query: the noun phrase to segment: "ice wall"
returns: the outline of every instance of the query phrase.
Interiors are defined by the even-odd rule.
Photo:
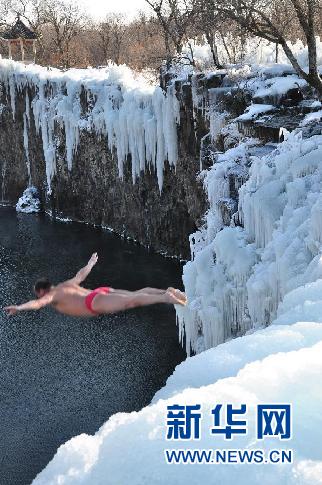
[[[322,135],[303,139],[301,132],[291,134],[284,132],[286,139],[272,152],[263,156],[252,156],[250,152],[252,141],[247,141],[217,158],[212,168],[204,174],[210,207],[203,228],[191,237],[192,260],[184,266],[183,279],[189,301],[189,307],[177,310],[181,338],[185,337],[187,353],[198,352],[216,345],[234,336],[242,334],[252,328],[268,325],[275,317],[283,297],[301,285],[314,281],[322,276],[322,196],[320,192],[321,181]],[[229,171],[247,170],[250,161],[249,178],[239,189],[239,205],[229,227],[225,227],[221,219],[220,202],[229,192]]]
[[[48,192],[51,193],[51,181],[56,172],[57,148],[61,142],[60,135],[62,128],[65,136],[66,162],[69,170],[72,170],[74,156],[77,150],[81,131],[86,130],[106,138],[110,150],[116,153],[119,175],[123,177],[123,166],[126,160],[131,157],[133,183],[141,172],[152,166],[156,170],[160,192],[162,188],[164,161],[168,161],[170,165],[175,165],[178,156],[177,139],[177,123],[179,123],[179,105],[172,86],[169,86],[166,94],[159,86],[152,85],[125,66],[110,66],[103,69],[69,70],[65,72],[55,69],[19,63],[0,59],[0,80],[5,86],[10,99],[13,119],[16,114],[16,96],[20,91],[30,88],[31,98],[26,95],[26,105],[24,117],[24,145],[28,171],[30,167],[28,146],[29,142],[30,108],[33,113],[37,132],[41,135],[46,169]]]

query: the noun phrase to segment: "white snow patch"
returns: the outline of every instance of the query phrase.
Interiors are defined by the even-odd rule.
[[[254,103],[249,106],[244,113],[237,118],[236,117],[236,121],[245,121],[252,120],[258,117],[258,115],[268,112],[272,112],[276,109],[273,105],[259,104]]]
[[[313,122],[316,122],[321,121],[322,115],[322,110],[318,110],[318,111],[307,114],[301,123],[302,127],[303,126],[307,125]]]
[[[295,75],[290,75],[285,77],[280,77],[270,78],[258,84],[258,89],[254,92],[254,96],[257,98],[275,97],[277,99],[291,89],[296,88],[301,88],[307,85],[306,81],[302,79]]]
[[[38,196],[38,192],[36,188],[31,186],[26,189],[25,190],[22,195],[19,199],[16,205],[16,211],[18,212],[31,213],[39,212],[40,210],[40,201]]]

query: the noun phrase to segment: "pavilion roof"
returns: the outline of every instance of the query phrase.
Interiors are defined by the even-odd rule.
[[[0,33],[1,38],[7,40],[24,39],[33,40],[38,39],[39,36],[33,31],[29,28],[18,18],[13,26],[9,29],[1,34]]]

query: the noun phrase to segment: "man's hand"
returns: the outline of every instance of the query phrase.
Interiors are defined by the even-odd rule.
[[[75,276],[75,277],[67,281],[80,285],[80,283],[84,281],[87,277],[91,271],[93,267],[97,262],[98,261],[98,257],[97,253],[93,253],[91,257],[86,266],[80,269]]]
[[[97,253],[93,253],[88,263],[88,265],[92,267],[96,264],[98,260],[98,256]]]
[[[9,315],[13,315],[17,313],[18,311],[19,310],[17,305],[10,305],[12,306],[8,306],[3,309],[8,312]]]

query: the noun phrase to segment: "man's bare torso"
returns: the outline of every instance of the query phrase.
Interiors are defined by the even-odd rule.
[[[117,290],[110,288],[101,288],[98,290],[109,290],[101,292],[96,291],[87,299],[86,297],[93,291],[79,286],[86,278],[96,263],[98,259],[97,253],[93,253],[86,266],[80,269],[75,276],[71,279],[61,283],[56,286],[51,286],[49,280],[45,279],[40,280],[36,283],[34,288],[37,298],[18,305],[10,305],[3,308],[11,315],[21,311],[39,310],[49,305],[55,308],[58,312],[72,316],[79,317],[87,317],[101,314],[114,313],[132,308],[159,303],[175,304],[186,305],[186,296],[179,291],[173,288],[169,288],[165,290],[154,288],[145,288],[133,292],[126,290]],[[109,294],[113,291],[113,295]]]
[[[67,315],[80,317],[81,316],[94,316],[88,309],[85,304],[85,298],[92,290],[87,289],[80,286],[74,283],[70,282],[63,282],[54,287],[49,293],[52,294],[53,298],[51,305],[59,312]]]

